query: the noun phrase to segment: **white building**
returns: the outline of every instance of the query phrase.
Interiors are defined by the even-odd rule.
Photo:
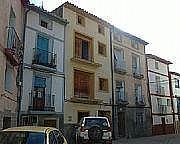
[[[23,87],[21,103],[21,124],[26,125],[38,125],[51,126],[59,128],[62,127],[63,120],[63,116],[64,98],[65,97],[64,90],[64,36],[65,28],[67,21],[63,19],[49,13],[40,8],[33,5],[29,5],[29,11],[27,14],[27,19],[25,33],[25,46],[24,50],[23,75]]]
[[[171,62],[151,54],[146,54],[148,70],[149,86],[150,96],[152,112],[152,131],[153,135],[162,134],[174,133],[174,129],[173,122],[174,124],[173,114],[173,110],[171,100],[172,102],[172,96],[170,93],[169,74],[169,64],[173,64]]]
[[[180,120],[180,73],[174,72],[170,72],[170,76],[171,84],[172,91],[173,103],[174,111],[175,127],[176,133],[180,133],[180,128],[178,127]]]

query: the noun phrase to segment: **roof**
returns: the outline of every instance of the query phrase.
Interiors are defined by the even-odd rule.
[[[145,45],[149,44],[149,43],[143,40],[142,39],[135,36],[126,32],[125,32],[118,28],[114,26],[112,26],[113,28],[113,32],[116,32],[126,36],[139,42]]]
[[[81,8],[80,8],[77,6],[67,1],[67,2],[64,3],[60,6],[54,10],[52,11],[56,11],[56,10],[61,8],[64,7],[69,9],[80,14],[86,16],[84,17],[88,17],[88,18],[97,22],[106,26],[110,28],[112,25],[106,21],[96,16]]]
[[[165,64],[169,64],[167,65],[172,64],[173,64],[173,63],[164,59],[152,54],[146,54],[146,58],[149,58],[154,59]]]
[[[20,127],[14,127],[3,130],[4,131],[21,131],[36,132],[44,132],[45,133],[47,131],[58,130],[56,128],[48,127],[33,126],[22,126]]]
[[[38,7],[33,4],[30,4],[28,7],[29,9],[38,13],[43,14],[47,16],[54,21],[55,21],[64,25],[68,24],[68,21],[67,20],[62,18],[58,16],[53,13],[48,12],[48,11],[43,9],[43,8]]]
[[[171,72],[170,70],[170,74],[178,76],[180,76],[180,73],[175,72]]]

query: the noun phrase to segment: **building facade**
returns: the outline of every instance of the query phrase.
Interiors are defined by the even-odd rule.
[[[170,90],[169,75],[169,65],[172,64],[171,62],[151,54],[146,54],[147,62],[148,66],[148,70],[149,86],[151,102],[152,110],[152,131],[153,135],[164,134],[174,133],[174,120],[173,116],[174,110],[172,106],[172,95]]]
[[[29,10],[27,14],[27,18],[25,30],[25,46],[24,50],[23,71],[23,89],[21,103],[21,125],[37,125],[50,126],[58,128],[63,128],[64,103],[64,44],[65,38],[64,36],[66,23],[68,22],[63,19],[48,12],[40,8],[33,5],[29,5]]]
[[[180,73],[174,72],[170,72],[170,77],[171,87],[170,87],[172,92],[172,96],[173,104],[172,102],[174,109],[174,123],[175,133],[180,133]]]
[[[112,43],[113,47],[114,59],[113,58],[114,64],[114,84],[115,106],[115,131],[116,137],[130,137],[128,138],[134,137],[147,136],[151,135],[151,111],[148,96],[147,78],[146,62],[145,53],[145,47],[148,43],[143,40],[132,35],[122,31],[114,27],[112,36],[113,38]]]
[[[0,19],[1,17],[0,26],[0,37],[1,35],[0,44],[0,130],[9,127],[18,125],[17,124],[17,120],[18,102],[18,87],[17,78],[17,73],[19,66],[21,54],[23,46],[23,32],[24,24],[23,19],[24,9],[28,2],[29,1],[21,0],[1,0],[0,3]]]
[[[55,13],[69,21],[67,28],[66,26],[65,41],[65,66],[66,88],[66,99],[64,111],[64,121],[66,125],[72,125],[78,123],[82,117],[87,116],[107,116],[111,122],[111,112],[112,108],[111,104],[112,98],[111,70],[110,47],[110,33],[109,24],[103,20],[70,3],[66,2],[61,6],[53,11]]]

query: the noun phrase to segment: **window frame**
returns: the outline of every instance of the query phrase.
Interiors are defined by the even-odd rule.
[[[39,14],[39,25],[44,28],[49,30],[53,30],[53,21],[49,18],[43,15]],[[44,27],[42,24],[41,26],[42,23],[43,22],[47,23],[47,27]]]
[[[101,78],[100,76],[99,81],[99,91],[108,92],[109,91],[108,80],[107,78]]]
[[[85,17],[81,15],[77,14],[76,20],[76,24],[79,25],[83,26],[84,28],[85,26]],[[81,20],[81,22],[78,21]],[[80,19],[79,20],[79,18],[80,18]]]
[[[98,41],[98,54],[99,54],[105,57],[107,56],[107,48],[106,44],[103,43]],[[100,51],[100,47],[103,51],[102,54]]]
[[[103,24],[98,24],[98,33],[104,35],[105,35],[105,26],[101,25]]]

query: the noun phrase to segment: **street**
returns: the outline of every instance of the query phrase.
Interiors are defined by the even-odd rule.
[[[145,137],[130,139],[120,139],[113,141],[113,144],[179,144],[180,140],[180,133],[179,135],[175,134],[170,134],[172,135],[163,135],[159,136]]]

